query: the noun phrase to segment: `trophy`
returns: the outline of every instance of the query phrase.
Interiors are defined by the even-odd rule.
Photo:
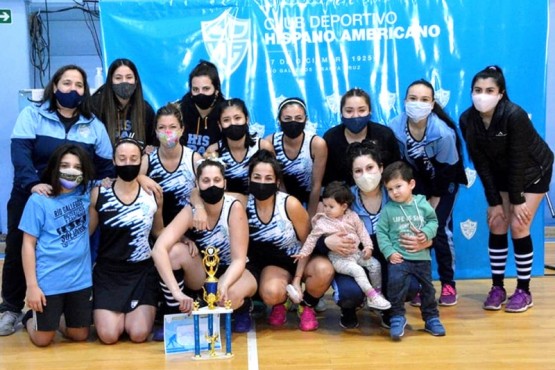
[[[211,246],[202,251],[204,256],[202,260],[207,276],[203,288],[203,299],[208,305],[201,308],[199,302],[194,302],[193,309],[194,339],[195,346],[193,359],[197,360],[206,359],[225,359],[233,357],[231,346],[231,315],[233,311],[231,308],[231,301],[225,301],[225,307],[220,307],[216,305],[220,298],[218,292],[218,280],[215,276],[218,268],[219,262],[218,249]],[[225,353],[217,352],[215,348],[217,342],[221,340],[220,335],[220,328],[214,329],[214,316],[225,314]],[[208,329],[204,336],[209,344],[208,357],[202,357],[200,349],[200,315],[207,315],[208,323]]]

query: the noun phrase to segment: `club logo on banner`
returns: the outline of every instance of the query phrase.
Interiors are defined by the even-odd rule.
[[[469,219],[465,221],[460,223],[460,225],[461,231],[464,237],[469,240],[474,236],[477,230],[477,225],[478,223]]]
[[[240,19],[233,16],[228,9],[215,19],[208,21],[202,21],[201,26],[202,38],[207,52],[211,59],[216,65],[220,73],[223,80],[228,80],[233,72],[235,72],[247,54],[250,48],[251,30],[251,22],[247,19]]]

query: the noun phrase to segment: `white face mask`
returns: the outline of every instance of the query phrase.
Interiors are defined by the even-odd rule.
[[[381,182],[381,172],[375,173],[364,173],[360,176],[354,179],[357,186],[364,192],[369,192],[375,190]]]
[[[433,108],[433,104],[426,102],[413,101],[405,102],[405,111],[408,117],[414,122],[418,122],[423,119],[427,117],[431,112]]]
[[[483,113],[489,112],[495,109],[496,106],[500,100],[502,96],[501,94],[494,95],[481,93],[479,94],[472,94],[472,99],[474,107],[480,112]]]

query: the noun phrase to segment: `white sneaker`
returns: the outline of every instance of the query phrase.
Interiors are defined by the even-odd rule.
[[[18,319],[20,315],[17,313],[9,311],[4,311],[6,312],[0,313],[0,336],[7,336],[13,334],[15,331],[15,327]]]
[[[376,293],[371,297],[367,297],[367,303],[368,307],[373,308],[380,310],[386,310],[390,308],[391,308],[391,303],[387,300],[385,298],[381,293]]]

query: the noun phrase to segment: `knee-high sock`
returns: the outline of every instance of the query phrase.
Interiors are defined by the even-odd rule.
[[[519,239],[513,239],[514,250],[517,273],[517,288],[529,292],[530,276],[532,267],[533,257],[533,246],[531,236],[527,236]]]
[[[504,283],[505,270],[507,257],[508,253],[508,238],[507,234],[503,234],[499,235],[490,233],[489,236],[489,244],[488,248],[493,285],[503,287]]]
[[[179,302],[176,301],[173,296],[169,289],[161,279],[159,282],[163,293],[165,302],[168,307],[174,308],[179,306]],[[178,283],[180,289],[183,290],[184,286],[184,273],[182,269],[177,270],[173,270],[173,273]]]

